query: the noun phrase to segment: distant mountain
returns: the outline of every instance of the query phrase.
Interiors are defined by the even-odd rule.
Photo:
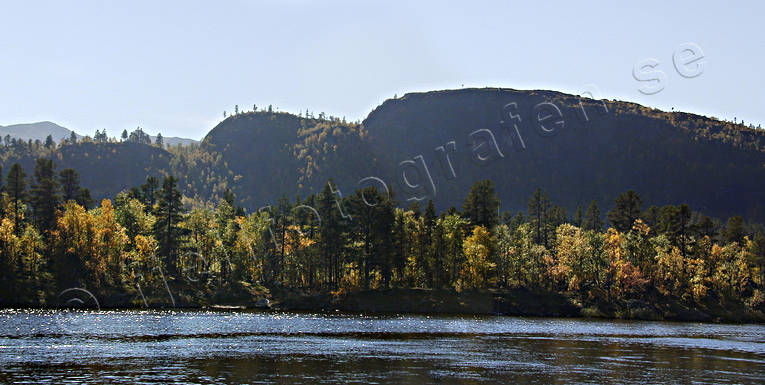
[[[38,140],[44,141],[50,134],[55,142],[60,143],[62,139],[67,138],[68,139],[73,131],[49,121],[43,121],[43,122],[20,124],[5,126],[0,126],[0,139],[4,138],[7,134],[14,138],[21,139],[26,141],[30,139],[34,141]],[[163,137],[163,141],[165,145],[170,145],[174,146],[180,144],[184,146],[192,144],[199,144],[200,142],[192,139],[177,137]],[[156,136],[150,136],[152,143],[156,143]],[[75,133],[78,139],[84,136]]]
[[[60,142],[64,138],[69,138],[71,134],[72,130],[66,128],[49,121],[43,121],[43,122],[20,124],[11,125],[2,127],[0,125],[0,137],[4,138],[7,134],[14,138],[26,140],[32,139],[44,141],[49,134],[56,142]]]
[[[174,146],[179,144],[183,146],[194,144],[199,144],[200,141],[192,139],[187,138],[175,137],[163,137],[163,141],[164,145],[170,145]],[[156,143],[156,136],[150,136],[152,143]]]

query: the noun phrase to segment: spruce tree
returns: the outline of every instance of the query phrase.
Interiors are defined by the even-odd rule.
[[[549,217],[548,212],[550,209],[550,203],[547,195],[538,188],[528,203],[528,219],[532,226],[532,231],[535,243],[539,245],[546,244],[547,225],[547,221]]]
[[[147,177],[146,181],[140,188],[141,193],[140,196],[142,202],[146,206],[147,210],[152,210],[156,202],[156,198],[157,190],[159,187],[159,180],[155,177],[151,176]]]
[[[17,236],[21,236],[22,230],[21,221],[23,217],[23,203],[26,199],[26,189],[27,185],[26,180],[26,173],[19,163],[13,163],[7,177],[6,191],[10,199],[10,207],[13,211],[12,217],[14,225],[15,232]]]
[[[573,219],[573,224],[576,226],[581,228],[583,223],[583,210],[581,205],[577,205],[577,209],[575,213],[575,215]]]
[[[621,232],[628,232],[632,227],[634,221],[638,219],[641,213],[641,209],[642,201],[638,194],[632,190],[626,192],[621,194],[616,198],[614,208],[610,211],[609,211],[607,216],[610,223],[614,228]]]
[[[329,286],[332,289],[336,289],[339,282],[340,259],[343,247],[343,220],[336,201],[337,197],[332,191],[330,184],[334,184],[331,179],[325,186],[318,198],[317,204],[316,208],[321,218],[321,223],[317,245],[325,267]]]
[[[159,192],[159,198],[154,213],[156,220],[153,227],[153,232],[158,244],[158,256],[163,259],[169,273],[172,275],[178,274],[176,260],[177,254],[181,241],[182,231],[179,225],[182,219],[182,204],[181,200],[182,196],[177,187],[177,180],[172,176],[168,176],[163,181],[162,188]]]
[[[470,220],[473,225],[480,225],[492,231],[499,221],[499,210],[500,202],[496,192],[494,182],[490,180],[483,180],[473,184],[463,204],[463,214]]]
[[[584,230],[602,231],[604,225],[601,219],[601,214],[600,210],[598,206],[597,200],[593,200],[588,207],[585,214],[583,221],[582,226]]]
[[[64,202],[72,200],[78,200],[81,191],[79,179],[79,174],[74,169],[68,168],[61,171],[59,175],[62,192],[62,197]]]
[[[730,243],[736,242],[743,245],[744,238],[746,234],[745,223],[742,217],[738,216],[734,216],[729,218],[726,225],[721,234],[725,242]]]
[[[55,173],[55,164],[51,159],[39,158],[36,162],[34,174],[34,183],[31,187],[30,192],[30,201],[32,205],[34,221],[41,233],[47,233],[55,227],[56,221],[56,212],[60,205],[61,199],[59,194],[60,186]]]

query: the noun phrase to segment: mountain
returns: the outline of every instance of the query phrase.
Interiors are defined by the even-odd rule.
[[[48,135],[51,135],[55,142],[59,142],[64,138],[68,139],[73,131],[49,121],[33,123],[19,124],[5,126],[0,126],[0,138],[4,138],[8,134],[10,137],[24,140],[39,140],[44,141]],[[193,144],[199,144],[199,141],[192,139],[177,137],[163,137],[163,141],[165,145],[180,145],[185,146]],[[156,136],[150,136],[152,143],[156,142]],[[78,139],[83,137],[75,133]]]
[[[10,125],[8,126],[0,126],[0,137],[4,138],[8,135],[13,138],[27,140],[31,139],[44,141],[48,135],[51,135],[54,140],[58,142],[63,138],[69,138],[72,132],[73,131],[49,121],[44,121],[42,122]]]
[[[415,199],[433,199],[438,209],[460,206],[472,183],[482,179],[494,179],[504,210],[522,211],[536,188],[547,190],[552,200],[572,211],[596,198],[607,209],[616,195],[631,188],[637,191],[648,205],[687,203],[696,210],[724,218],[738,213],[750,218],[765,219],[765,132],[689,113],[659,111],[628,102],[593,100],[551,91],[525,91],[491,88],[450,90],[408,94],[400,98],[388,100],[371,112],[361,125],[315,121],[286,114],[248,113],[228,118],[215,127],[202,142],[210,151],[217,151],[240,179],[233,188],[250,209],[275,201],[282,194],[303,196],[320,190],[330,177],[346,195],[360,186],[358,182],[367,177],[365,185],[380,185],[382,179],[404,206]],[[410,189],[401,174],[407,174]]]
[[[724,218],[736,214],[765,219],[765,132],[693,114],[663,112],[627,102],[593,100],[551,91],[522,91],[507,89],[465,89],[410,94],[385,102],[371,113],[363,123],[370,136],[369,140],[382,165],[380,177],[402,186],[400,162],[422,156],[427,167],[423,191],[408,196],[428,195],[441,208],[460,204],[473,182],[483,179],[494,179],[504,210],[525,210],[529,198],[538,187],[548,192],[552,201],[562,205],[572,214],[578,204],[585,206],[594,198],[608,208],[616,195],[629,189],[637,191],[647,205],[688,203],[693,209]],[[443,162],[443,151],[435,150],[451,141],[456,145],[450,155],[454,173]],[[499,152],[492,150],[486,129],[496,138]],[[481,161],[473,156],[477,154],[488,159]]]
[[[412,93],[382,102],[362,123],[350,123],[335,118],[320,119],[279,112],[247,112],[228,117],[213,128],[199,145],[166,149],[135,143],[71,143],[54,149],[28,149],[26,143],[0,150],[3,169],[21,158],[29,168],[35,156],[51,156],[59,163],[59,168],[77,166],[85,186],[92,188],[95,197],[111,196],[129,186],[139,184],[145,175],[176,175],[185,195],[197,201],[217,200],[227,188],[233,190],[239,203],[251,211],[276,202],[283,194],[291,199],[320,191],[331,178],[334,187],[346,197],[363,185],[389,188],[404,207],[419,198],[424,205],[431,198],[439,210],[460,205],[473,183],[486,178],[495,181],[503,211],[525,210],[529,198],[538,187],[547,192],[551,200],[572,212],[596,198],[605,212],[618,194],[632,188],[643,198],[644,206],[688,203],[692,209],[723,219],[736,214],[765,223],[765,131],[707,117],[681,112],[665,112],[627,102],[594,100],[552,91],[485,88]]]
[[[194,144],[198,144],[201,143],[197,140],[187,138],[175,137],[163,137],[163,141],[164,145],[169,145],[174,146],[179,145],[186,146]],[[150,136],[152,143],[156,143],[156,136]]]

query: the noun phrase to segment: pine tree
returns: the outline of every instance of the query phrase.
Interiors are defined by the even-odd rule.
[[[121,135],[121,137],[122,141],[126,141],[128,138],[128,131],[125,129],[124,129]]]
[[[725,242],[730,243],[736,242],[743,245],[744,236],[746,235],[745,224],[743,218],[739,216],[734,216],[729,218],[726,225],[721,234]]]
[[[499,210],[500,202],[496,192],[494,182],[490,180],[484,180],[474,183],[463,204],[463,214],[470,220],[473,225],[482,226],[487,229],[491,230],[499,223]]]
[[[321,219],[318,241],[317,241],[319,252],[323,260],[330,289],[336,289],[339,282],[340,259],[344,243],[342,239],[343,229],[343,221],[337,205],[336,196],[329,185],[335,183],[330,180],[326,185],[319,196],[316,207]]]
[[[72,200],[76,201],[79,197],[81,191],[79,179],[79,174],[74,169],[68,168],[63,170],[59,173],[60,183],[62,191],[62,196],[64,203]]]
[[[636,192],[632,190],[626,192],[621,194],[616,198],[614,208],[609,212],[607,216],[610,223],[614,228],[621,232],[628,232],[632,227],[635,220],[639,218],[641,211],[642,200]]]
[[[159,187],[159,180],[155,177],[151,176],[147,177],[146,181],[140,188],[140,199],[144,204],[149,211],[152,210],[156,202],[156,194]]]
[[[54,147],[55,143],[53,140],[52,135],[48,135],[45,140],[44,146],[49,149],[53,147]]]
[[[548,212],[550,209],[550,203],[547,195],[538,188],[528,203],[528,218],[532,226],[532,231],[535,243],[539,245],[547,245],[547,229]]]
[[[598,206],[597,200],[593,200],[588,207],[585,214],[583,221],[582,226],[584,230],[602,231],[604,225],[601,219],[601,214],[600,210]]]
[[[55,164],[51,159],[39,158],[36,162],[34,174],[34,183],[31,187],[30,196],[30,200],[32,204],[34,220],[40,232],[45,234],[55,227],[56,217],[56,211],[60,205],[61,199],[59,194],[60,186],[55,173]]]
[[[582,207],[581,205],[577,205],[577,209],[575,213],[575,215],[573,219],[573,224],[576,226],[581,228],[583,223],[583,212]]]
[[[156,220],[153,229],[154,236],[158,243],[158,254],[164,261],[168,271],[172,275],[178,274],[176,260],[177,254],[181,241],[182,231],[179,225],[182,220],[182,204],[181,200],[182,196],[177,187],[177,180],[172,176],[168,176],[163,181],[162,188],[159,192],[159,198],[154,213]]]
[[[19,163],[13,163],[7,177],[6,191],[10,198],[10,205],[13,210],[13,222],[16,235],[20,236],[23,230],[21,225],[21,221],[23,218],[23,203],[26,199],[26,173]]]
[[[164,141],[163,137],[161,133],[158,133],[155,139],[155,143],[158,147],[163,148],[164,146]]]

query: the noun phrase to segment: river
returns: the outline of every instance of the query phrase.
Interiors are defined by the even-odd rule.
[[[189,311],[131,311],[18,310],[0,310],[0,382],[145,384],[152,383],[200,384],[247,383],[472,383],[765,383],[765,325],[741,325],[540,318],[420,316],[416,315],[384,316],[335,314]]]

